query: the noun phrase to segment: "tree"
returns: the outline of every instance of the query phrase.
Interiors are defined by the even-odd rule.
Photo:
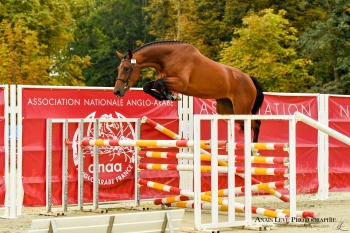
[[[183,33],[182,39],[190,42],[204,55],[214,60],[219,60],[219,53],[221,49],[221,44],[224,42],[229,40],[232,36],[232,31],[227,28],[224,19],[225,11],[225,7],[226,1],[218,0],[193,0],[188,2],[187,12],[183,21],[183,31],[187,33]]]
[[[221,62],[236,67],[249,74],[258,77],[265,91],[284,92],[302,92],[307,90],[314,84],[314,78],[308,75],[306,65],[311,63],[309,59],[298,58],[295,50],[292,45],[297,39],[295,35],[297,33],[296,29],[292,27],[288,27],[288,20],[282,17],[287,13],[283,10],[279,10],[278,14],[274,14],[272,8],[261,11],[259,15],[251,15],[243,19],[243,27],[235,30],[235,34],[239,37],[232,39],[231,43],[226,45],[221,54],[222,57]]]
[[[182,33],[181,32],[181,24],[183,16],[183,12],[184,8],[183,4],[187,4],[182,0],[150,0],[147,5],[144,6],[143,9],[145,13],[145,19],[148,23],[148,33],[158,40],[181,40]]]
[[[50,61],[48,57],[42,56],[41,52],[45,46],[38,43],[37,33],[28,29],[23,21],[19,20],[13,25],[8,20],[3,20],[0,24],[0,82],[4,84],[48,84],[49,80],[47,69],[49,67]]]
[[[303,35],[302,35],[298,44],[301,52],[301,55],[313,60],[314,65],[309,68],[311,72],[317,79],[317,84],[313,89],[314,92],[344,94],[350,94],[350,18],[349,5],[348,1],[342,0],[335,0],[330,2],[324,7],[328,8],[328,18],[323,22],[314,22],[311,28],[307,29]]]
[[[71,66],[74,66],[74,70],[81,69],[89,65],[89,57],[79,59],[85,64],[74,62],[71,57],[62,56],[67,48],[67,43],[73,39],[73,32],[75,25],[75,21],[72,17],[71,11],[71,5],[77,4],[79,1],[67,0],[48,0],[43,2],[39,1],[23,1],[19,2],[14,0],[9,0],[1,3],[0,16],[0,22],[8,22],[10,28],[16,29],[15,25],[24,27],[33,34],[28,33],[22,34],[22,41],[30,41],[35,34],[38,45],[38,50],[37,54],[42,60],[49,61],[46,65],[46,69],[39,69],[37,75],[43,75],[42,80],[37,79],[38,83],[33,83],[23,79],[23,83],[38,84],[45,84],[62,85],[65,83],[76,83],[80,85],[84,85],[80,77],[74,76],[80,72],[71,73],[67,76],[65,70],[60,70],[64,65],[59,63],[62,62],[66,64],[72,61]],[[14,59],[21,60],[25,60],[26,55],[23,53],[16,53]],[[53,72],[56,72],[52,79],[45,79]],[[25,66],[20,66],[19,69],[24,69]],[[45,70],[45,75],[41,72]],[[8,40],[5,37],[1,39]],[[29,38],[24,37],[29,36]]]
[[[321,20],[324,16],[325,12],[322,8],[322,0],[296,0],[292,1],[278,0],[256,0],[252,1],[248,0],[226,0],[226,5],[225,20],[228,27],[241,27],[242,19],[250,13],[256,13],[268,8],[273,9],[276,13],[280,10],[285,10],[288,14],[284,17],[289,20],[290,26],[292,26],[298,30],[298,36],[302,34],[306,28],[308,28],[312,23],[312,22]]]
[[[84,70],[83,74],[86,79],[86,85],[93,86],[113,86],[116,78],[118,74],[117,70],[120,60],[116,54],[117,50],[125,54],[129,48],[133,50],[145,42],[149,42],[152,37],[147,34],[146,25],[144,21],[144,15],[142,9],[143,4],[138,1],[111,0],[107,1],[98,2],[93,6],[94,11],[77,19],[77,28],[75,31],[75,41],[70,44],[70,54],[82,57],[87,56],[91,57],[92,66]]]
[[[172,39],[185,41],[192,44],[206,56],[217,61],[221,43],[230,39],[232,35],[232,31],[228,29],[224,20],[225,16],[225,9],[226,1],[218,0],[190,0],[186,1],[172,0],[151,0],[145,9],[146,15],[147,18],[151,19],[149,26],[151,34],[155,36],[157,40]]]

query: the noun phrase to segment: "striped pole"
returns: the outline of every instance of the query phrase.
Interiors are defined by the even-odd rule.
[[[138,183],[141,185],[144,185],[148,187],[163,191],[165,191],[177,194],[186,196],[193,200],[194,196],[194,192],[189,191],[174,187],[142,179],[139,179]],[[287,218],[290,216],[288,215],[283,213],[279,213],[275,211],[270,210],[258,207],[253,207],[252,205],[252,213],[260,214],[266,216],[276,218]],[[211,196],[203,194],[201,194],[201,200],[208,202],[211,202]],[[245,206],[243,204],[235,202],[235,208],[239,209],[239,210],[243,211],[245,210]],[[218,198],[218,204],[228,206],[228,200],[220,198]]]
[[[171,207],[176,207],[183,208],[194,209],[194,202],[192,201],[182,201],[178,202],[170,203],[166,204],[166,206]],[[207,203],[203,202],[202,204],[201,202],[201,209],[206,210],[211,210],[212,206],[211,208],[212,204],[211,203]],[[221,211],[228,211],[228,206],[220,205],[218,205],[218,210]],[[243,213],[243,211],[239,209],[237,209],[236,207],[235,212],[238,212]]]
[[[141,122],[147,124],[166,135],[173,139],[178,140],[182,139],[183,140],[185,139],[184,138],[165,127],[157,123],[145,116],[143,116]],[[285,150],[289,147],[287,143],[251,143],[251,149],[260,150]],[[234,143],[235,149],[244,149],[244,143],[242,142],[240,143]]]
[[[268,190],[264,190],[266,191],[272,195],[273,195],[278,198],[285,202],[289,202],[289,197],[285,195],[284,195],[277,191],[273,189],[266,189]],[[252,177],[251,179],[252,179],[253,184],[260,184],[263,183],[258,180]],[[227,162],[223,161],[219,161],[219,165],[224,166],[228,166]],[[239,176],[243,178],[244,180],[244,175],[242,174],[236,174]]]
[[[194,207],[194,203],[187,197],[186,196],[187,200],[175,202],[161,203],[169,207],[191,208],[193,209]],[[296,217],[301,218],[319,218],[319,213],[315,212],[307,211],[296,211]],[[289,210],[269,208],[265,209],[270,210],[289,215],[290,211]],[[207,210],[211,210],[211,203],[201,203],[201,208]],[[228,206],[220,205],[219,206],[219,211],[228,211]],[[235,211],[243,213],[242,209],[235,208]],[[259,207],[253,206],[255,207],[255,209]]]
[[[164,204],[169,207],[189,208],[192,209],[194,208],[194,204],[193,201],[178,201],[180,202],[168,203]],[[319,213],[315,212],[305,211],[297,211],[296,213],[296,217],[299,218],[319,218]],[[201,208],[207,210],[211,210],[211,203],[201,203]],[[282,213],[282,211],[288,215],[290,211],[288,210],[284,210],[269,208],[266,209]],[[228,206],[220,205],[219,206],[219,211],[228,211]],[[235,208],[235,212],[239,212],[243,213],[242,209]],[[256,209],[260,207],[253,206],[253,210],[254,208]]]
[[[146,117],[143,117],[146,124],[148,124],[166,135],[176,140],[183,139],[181,136],[173,132],[168,129],[163,131],[159,130],[166,127],[161,126],[157,123],[151,120]],[[284,195],[277,191],[273,189],[267,189],[266,191],[272,195],[276,197],[285,202],[289,202],[289,197],[285,195]],[[255,184],[259,184],[263,182],[261,182],[255,178],[252,177],[252,182]],[[224,161],[220,161],[219,159],[219,165],[224,166],[228,166],[228,164]],[[201,153],[208,154],[210,153],[205,150],[201,149]],[[236,174],[239,176],[244,179],[244,175],[240,174]],[[171,132],[167,134],[166,132],[170,132],[169,131]]]
[[[307,218],[319,218],[320,216],[320,214],[316,212],[308,211],[296,211],[296,217]],[[284,213],[289,215],[290,214],[290,210],[284,209],[269,208],[267,209],[272,210],[280,213]]]
[[[286,181],[281,181],[265,183],[254,185],[251,186],[252,191],[260,191],[273,188],[284,188],[289,184],[288,180],[284,180]],[[155,199],[154,202],[155,205],[165,204],[182,201],[186,201],[190,199],[186,196],[172,196],[174,197],[170,197]],[[218,196],[223,197],[229,196],[228,195],[228,189],[221,189],[219,190],[218,191]],[[245,190],[243,186],[241,187],[236,187],[235,190],[235,194],[245,193],[244,192]],[[211,196],[212,192],[210,191],[206,191],[208,192],[203,192],[203,194]]]
[[[190,200],[191,201],[183,201],[171,203],[164,204],[169,207],[174,207],[185,208],[194,209],[194,202]],[[252,213],[258,214],[262,214],[262,213],[274,215],[277,213],[272,213],[268,212],[272,209],[266,209],[255,206],[252,206]],[[235,212],[244,213],[245,208],[243,204],[239,203],[234,203],[239,206],[237,207],[239,208],[235,207]],[[211,210],[211,203],[201,203],[201,209],[207,210]],[[228,211],[228,206],[223,205],[219,205],[218,208],[219,211]],[[295,217],[300,217],[300,218],[304,217],[302,215],[303,211],[297,211],[297,216]],[[288,215],[285,216],[281,218],[287,218],[290,216]]]
[[[189,153],[166,152],[151,151],[139,151],[138,154],[140,157],[157,158],[168,158],[181,159],[185,159],[192,160],[193,158],[193,154]],[[289,158],[287,157],[274,157],[256,156],[252,156],[251,159],[252,159],[252,163],[267,164],[285,164],[289,162]],[[204,161],[211,161],[211,155],[209,154],[201,154],[201,160]],[[227,162],[228,158],[227,159],[227,155],[218,155],[218,160],[224,161]],[[235,156],[235,162],[244,162],[244,156]]]
[[[193,171],[194,167],[193,165],[187,165],[165,164],[156,164],[144,163],[140,163],[139,166],[140,169],[151,170],[168,170],[189,171]],[[284,175],[288,174],[289,169],[287,168],[259,168],[253,167],[250,172],[254,175]],[[228,173],[228,167],[220,166],[218,168],[218,172],[221,173]],[[211,170],[211,166],[201,166],[201,172],[210,172]],[[244,167],[235,167],[233,168],[235,172],[236,173],[244,173]]]
[[[159,198],[154,200],[153,202],[155,205],[159,205],[171,203],[177,202],[190,200],[188,196],[178,195],[180,196],[175,196],[163,198]]]
[[[269,189],[285,188],[287,185],[288,187],[289,181],[287,180],[283,181],[279,181],[266,183],[256,184],[251,186],[251,190],[257,192],[257,191],[261,191]],[[218,195],[222,197],[224,197],[228,195],[228,189],[220,189],[222,190],[218,190]],[[235,190],[235,194],[245,193],[245,187],[243,186],[239,187],[236,187]],[[204,194],[209,195],[211,195],[211,191],[206,191],[208,192],[204,192]]]
[[[141,123],[144,123],[154,128],[164,134],[175,140],[185,140],[187,139],[183,138],[179,135],[165,127],[159,124],[145,116],[143,116],[141,120]]]
[[[81,143],[82,146],[133,146],[144,147],[159,148],[163,148],[174,147],[181,148],[185,147],[186,148],[195,146],[194,145],[194,141],[192,140],[110,140],[96,139],[98,140],[90,139],[83,139]],[[202,140],[200,143],[200,147],[204,149],[210,149],[211,147],[211,143],[213,143],[209,140]],[[226,146],[226,141],[218,141],[218,147],[223,148],[227,147]]]
[[[288,143],[251,143],[251,149],[254,150],[285,150],[289,148]],[[244,143],[242,142],[238,143],[234,143],[235,149],[244,149]]]
[[[151,170],[168,170],[187,171],[193,171],[194,167],[193,165],[185,165],[167,164],[152,164],[140,163],[139,166],[140,169]],[[210,172],[211,170],[211,166],[201,166],[201,172]],[[228,172],[228,168],[226,167],[218,167],[218,172],[221,173],[226,173]]]

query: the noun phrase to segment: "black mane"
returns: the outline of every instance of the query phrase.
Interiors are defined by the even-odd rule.
[[[142,49],[143,48],[147,47],[151,45],[163,44],[170,43],[184,43],[188,44],[187,42],[176,40],[163,40],[159,41],[156,41],[150,42],[139,47],[132,52],[134,53]]]

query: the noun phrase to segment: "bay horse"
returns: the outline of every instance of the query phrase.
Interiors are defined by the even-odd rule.
[[[129,50],[127,54],[124,55],[117,51],[117,54],[121,60],[118,70],[118,74],[113,91],[116,96],[120,98],[124,96],[126,91],[140,78],[141,69],[145,67],[150,67],[154,68],[158,76],[156,80],[145,83],[143,87],[144,91],[160,101],[165,100],[169,100],[176,101],[180,99],[176,93],[180,93],[186,95],[206,99],[215,99],[217,103],[216,109],[218,114],[256,114],[260,108],[264,99],[263,90],[257,79],[244,73],[237,68],[218,63],[202,55],[195,47],[188,43],[180,41],[155,41],[144,45],[133,51]],[[251,125],[254,133],[253,142],[257,142],[261,124],[261,120],[254,120]],[[237,121],[241,126],[242,130],[244,125],[243,121]]]

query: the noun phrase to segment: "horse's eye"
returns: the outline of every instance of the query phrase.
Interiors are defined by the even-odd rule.
[[[129,71],[129,67],[124,67],[124,72],[128,72]]]

